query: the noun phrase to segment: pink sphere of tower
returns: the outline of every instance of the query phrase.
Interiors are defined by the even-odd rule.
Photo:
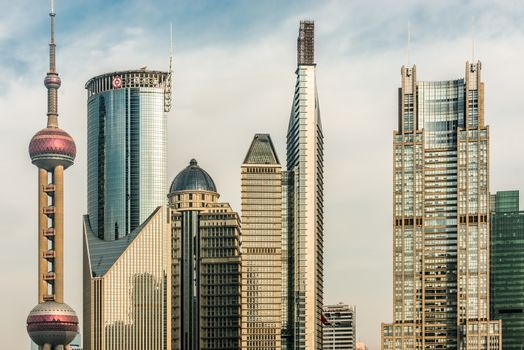
[[[78,332],[78,318],[74,310],[65,303],[59,303],[50,301],[36,305],[30,313],[27,319],[27,331],[32,340],[38,345],[41,346],[48,344],[52,346],[61,345],[67,345],[73,341]]]
[[[73,164],[76,154],[76,146],[72,137],[65,131],[59,128],[45,128],[36,133],[31,140],[29,147],[29,153],[33,164],[41,168],[44,168],[50,170],[58,165],[62,165],[65,169]]]

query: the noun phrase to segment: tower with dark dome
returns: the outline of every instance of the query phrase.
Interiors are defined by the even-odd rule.
[[[55,63],[54,21],[55,15],[52,0],[50,15],[51,34],[50,45],[49,70],[44,81],[48,94],[47,127],[36,133],[31,140],[29,147],[29,153],[32,163],[38,167],[38,216],[39,220],[38,229],[38,304],[30,313],[27,319],[27,330],[32,340],[43,350],[65,350],[78,332],[78,319],[75,311],[64,302],[64,291],[63,287],[64,277],[63,239],[64,231],[64,170],[73,164],[76,154],[76,148],[73,138],[66,132],[58,127],[57,98],[57,93],[61,83]]]
[[[196,350],[215,349],[218,343],[222,349],[238,349],[240,345],[240,224],[239,215],[233,211],[229,204],[218,202],[219,195],[214,182],[210,175],[198,165],[196,160],[192,159],[187,167],[182,170],[172,182],[168,196],[170,209],[172,248],[173,253],[172,272],[172,349]]]

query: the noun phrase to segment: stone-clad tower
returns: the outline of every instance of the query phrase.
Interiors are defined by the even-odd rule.
[[[38,304],[30,313],[27,320],[27,330],[32,340],[44,350],[54,349],[59,350],[66,349],[78,332],[78,319],[74,310],[64,303],[64,293],[63,289],[64,273],[63,248],[64,222],[63,216],[64,210],[64,170],[73,164],[76,153],[76,147],[73,139],[68,133],[58,127],[57,98],[57,92],[61,82],[56,70],[55,59],[54,26],[55,15],[52,0],[50,14],[51,34],[50,45],[49,70],[44,81],[48,94],[47,127],[34,135],[29,146],[29,152],[32,163],[38,167],[39,176],[38,185],[38,215],[39,219],[38,232],[38,260],[39,264],[38,273]]]

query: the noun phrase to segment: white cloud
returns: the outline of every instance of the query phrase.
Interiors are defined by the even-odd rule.
[[[524,172],[522,157],[524,120],[521,116],[523,100],[517,85],[523,76],[524,37],[517,14],[524,12],[518,2],[481,2],[464,5],[453,2],[410,2],[400,5],[387,2],[331,1],[293,13],[248,40],[228,41],[228,37],[242,36],[242,33],[228,33],[220,40],[191,45],[192,37],[175,37],[174,109],[169,116],[169,177],[173,178],[193,156],[212,175],[223,198],[239,210],[239,167],[255,132],[270,132],[278,150],[281,162],[285,164],[285,137],[294,83],[295,43],[299,17],[316,19],[319,94],[326,142],[326,280],[325,301],[357,304],[358,334],[372,349],[379,349],[380,322],[390,322],[392,297],[391,282],[391,144],[397,118],[397,90],[400,79],[400,67],[405,61],[405,29],[408,18],[412,16],[414,28],[412,59],[417,65],[419,78],[425,80],[452,79],[464,76],[464,61],[469,58],[469,21],[473,12],[477,19],[477,56],[483,61],[483,74],[486,85],[486,122],[491,125],[491,190],[520,188]],[[35,41],[22,27],[15,58],[29,63],[24,73],[9,65],[0,69],[10,79],[0,97],[0,106],[3,116],[0,138],[4,167],[1,176],[4,197],[1,203],[4,249],[0,259],[9,288],[0,288],[0,299],[7,305],[0,317],[0,337],[6,347],[19,347],[20,339],[27,339],[24,329],[25,317],[36,301],[36,170],[30,163],[27,152],[30,137],[45,124],[45,89],[42,83],[46,68],[46,47],[40,32]],[[86,212],[86,114],[84,82],[92,76],[112,70],[135,68],[145,64],[154,69],[167,68],[168,34],[166,24],[165,37],[159,35],[158,22],[130,23],[117,28],[105,17],[87,18],[58,32],[59,68],[64,83],[60,91],[61,126],[75,137],[79,151],[76,164],[66,172],[66,300],[81,313],[81,216]],[[46,14],[29,13],[35,20]],[[253,18],[254,26],[267,18]],[[0,28],[11,24],[2,18]],[[14,40],[12,31],[6,37]]]

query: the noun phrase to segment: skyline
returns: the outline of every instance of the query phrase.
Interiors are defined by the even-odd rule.
[[[370,349],[377,348],[380,320],[391,319],[390,195],[391,177],[391,133],[396,121],[396,90],[400,84],[400,66],[405,63],[405,48],[399,36],[405,37],[406,27],[398,28],[399,44],[398,49],[386,48],[387,55],[376,53],[349,58],[333,53],[333,23],[326,20],[326,10],[323,17],[310,10],[318,31],[319,94],[322,101],[324,131],[326,135],[326,289],[325,303],[345,302],[359,306],[359,333]],[[281,22],[274,31],[251,43],[242,42],[229,53],[218,47],[232,48],[219,39],[215,45],[200,47],[179,43],[175,21],[174,106],[169,116],[169,179],[194,155],[213,174],[223,200],[231,202],[234,210],[240,210],[238,168],[242,162],[244,147],[255,132],[271,132],[281,160],[284,156],[285,129],[289,115],[290,87],[293,83],[294,49],[290,42],[295,39],[297,21],[305,15],[296,13]],[[45,95],[40,76],[45,70],[46,28],[43,24],[34,54],[26,57],[35,65],[11,84],[13,88],[0,96],[0,106],[11,115],[2,131],[3,149],[12,149],[8,157],[18,178],[3,178],[3,183],[22,183],[22,193],[18,195],[7,185],[5,198],[15,198],[16,202],[1,201],[6,221],[7,243],[18,237],[18,244],[7,244],[11,247],[20,247],[27,242],[23,251],[6,252],[3,263],[23,260],[19,269],[14,269],[15,292],[2,290],[2,301],[10,295],[19,295],[23,305],[31,305],[35,272],[33,266],[35,222],[12,223],[9,218],[37,211],[32,202],[34,170],[27,163],[27,142],[44,116]],[[59,14],[58,35],[59,68],[64,82],[61,91],[61,124],[76,139],[79,152],[77,165],[68,172],[66,198],[68,209],[66,220],[66,260],[71,263],[66,269],[67,298],[75,309],[80,310],[79,275],[81,260],[81,215],[86,212],[86,137],[85,133],[86,115],[83,85],[89,76],[117,69],[139,68],[149,56],[153,69],[166,69],[168,63],[169,23],[165,25],[165,53],[144,53],[142,49],[138,58],[108,55],[115,61],[87,61],[74,59],[71,51],[79,49],[71,41],[75,27],[65,10],[73,11],[66,2],[59,2],[56,9]],[[482,60],[484,79],[488,84],[486,95],[486,117],[493,130],[492,139],[491,191],[520,187],[517,179],[522,178],[523,165],[508,166],[510,159],[498,158],[504,152],[513,153],[507,145],[522,129],[522,119],[504,128],[522,104],[516,91],[503,91],[500,86],[512,83],[505,72],[509,67],[515,76],[522,76],[522,69],[517,63],[523,52],[517,49],[523,41],[521,33],[514,45],[515,64],[496,62],[493,56],[501,44],[491,51],[492,39],[478,40],[477,58]],[[447,47],[437,41],[428,51],[418,50],[417,43],[426,49],[412,21],[412,63],[419,65],[419,76],[424,80],[448,79],[462,76],[461,66],[469,57],[469,34],[448,46],[461,49],[445,55],[443,64],[431,62],[428,56]],[[221,140],[220,149],[192,141],[184,135],[200,129],[227,131],[227,124],[233,122],[239,125],[233,137]],[[358,171],[373,154],[379,155],[380,176],[373,180],[376,189],[366,183],[367,173]],[[378,300],[361,301],[370,291],[336,279],[341,270],[348,275],[347,280],[370,286],[381,295]],[[154,43],[142,43],[146,39],[161,40],[145,27],[131,47],[157,48]],[[378,148],[369,147],[363,155],[354,153],[374,128]],[[381,218],[372,224],[372,235],[363,241],[359,235],[370,227],[360,217],[377,217]],[[336,186],[342,183],[363,184],[341,193],[337,193]],[[10,321],[29,310],[24,306],[7,313]],[[371,79],[359,73],[370,56]],[[11,99],[13,95],[38,101],[30,106]],[[40,22],[48,10],[43,7],[35,12],[35,21]],[[353,224],[348,230],[341,219],[347,211]],[[250,66],[269,64],[254,76]],[[378,280],[366,280],[365,276],[379,270]],[[230,154],[220,165],[213,161],[221,154]],[[377,125],[367,120],[356,126],[366,116],[375,119]],[[348,258],[345,252],[352,247],[355,256]],[[371,260],[367,255],[384,256],[377,261]],[[200,102],[208,98],[210,109]],[[362,103],[367,110],[360,110],[357,101]],[[8,317],[2,315],[1,323],[6,324]],[[385,102],[377,106],[371,102],[377,100]],[[347,115],[351,125],[343,125]],[[212,25],[204,31],[214,32]],[[364,323],[361,318],[374,320]],[[509,106],[502,106],[502,98]],[[366,202],[368,195],[374,201]]]

